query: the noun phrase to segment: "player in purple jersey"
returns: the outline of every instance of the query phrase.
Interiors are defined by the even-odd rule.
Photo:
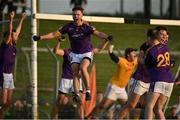
[[[53,52],[59,56],[63,57],[62,72],[61,81],[60,81],[58,97],[57,98],[57,102],[56,102],[51,115],[52,119],[53,119],[57,118],[57,114],[59,110],[59,109],[63,109],[63,107],[67,105],[69,100],[67,94],[71,92],[74,92],[73,83],[73,76],[71,66],[71,59],[70,54],[72,50],[70,49],[63,49],[59,48],[62,41],[62,39],[58,39],[58,43],[55,46]],[[108,41],[105,41],[97,47],[93,49],[93,53],[95,54],[100,52],[101,50],[105,48],[108,43]],[[84,110],[83,105],[84,104],[80,103],[80,107],[78,112],[81,119],[84,119]],[[81,91],[83,91],[82,85],[82,81],[79,76],[80,90]]]
[[[33,38],[35,41],[42,40],[46,40],[50,39],[55,38],[62,35],[67,33],[69,37],[71,48],[72,49],[71,56],[72,60],[71,61],[71,65],[73,73],[73,78],[75,93],[78,99],[80,95],[79,96],[78,80],[78,75],[80,70],[85,81],[86,93],[86,100],[90,100],[91,99],[90,92],[89,78],[88,67],[92,61],[93,57],[92,50],[93,48],[91,42],[91,34],[93,34],[98,37],[105,40],[110,41],[112,40],[112,36],[109,36],[104,33],[100,32],[93,27],[87,22],[82,19],[84,9],[81,7],[74,7],[72,10],[73,14],[72,16],[74,21],[67,24],[58,30],[54,32],[49,33],[45,35],[39,36],[33,36]]]
[[[61,109],[65,108],[69,101],[69,99],[67,95],[68,94],[74,91],[73,86],[73,76],[71,66],[71,59],[69,54],[71,53],[71,49],[63,49],[59,48],[62,41],[61,37],[60,39],[59,37],[58,42],[55,46],[53,50],[53,52],[59,56],[63,57],[62,72],[61,79],[60,81],[57,100],[53,108],[53,110],[51,116],[52,119],[57,119],[57,113],[59,113],[60,109]],[[80,107],[79,112],[80,118],[83,118],[84,114],[83,109],[83,107],[80,103]],[[80,89],[82,92],[82,82],[80,78],[79,81]]]
[[[155,29],[149,29],[147,32],[147,38],[146,42],[143,43],[140,48],[138,59],[138,65],[136,70],[132,77],[133,81],[133,84],[131,90],[129,94],[129,96],[127,104],[120,109],[119,115],[119,119],[122,119],[126,117],[130,111],[131,111],[135,108],[137,104],[140,99],[141,96],[148,92],[150,84],[149,76],[147,71],[144,65],[145,54],[148,49],[150,46],[150,41],[152,38],[153,30]]]
[[[150,76],[150,80],[151,82],[150,86],[150,90],[147,104],[145,112],[145,118],[149,119],[153,119],[153,110],[154,110],[157,117],[157,118],[161,119],[165,119],[165,118],[163,110],[165,104],[168,98],[169,98],[173,88],[174,80],[173,76],[171,72],[170,59],[170,52],[166,44],[162,44],[161,42],[161,38],[159,34],[159,31],[155,30],[154,31],[154,38],[152,42],[151,47],[148,51],[146,56],[145,63],[146,66]],[[164,32],[164,34],[168,34],[165,32]],[[163,36],[166,37],[165,35]],[[156,107],[155,109],[153,108]]]
[[[0,111],[0,117],[2,120],[4,112],[6,111],[10,104],[13,91],[14,87],[13,74],[12,76],[13,67],[15,63],[16,51],[16,45],[22,26],[22,24],[26,16],[26,13],[23,13],[19,23],[16,29],[17,30],[13,30],[13,21],[15,14],[15,12],[11,12],[10,14],[10,18],[9,29],[8,31],[4,33],[4,40],[1,44],[0,49],[0,85],[0,92],[2,95],[1,101],[2,103],[2,107]]]

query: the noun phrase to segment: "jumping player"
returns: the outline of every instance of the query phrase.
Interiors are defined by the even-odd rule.
[[[79,72],[80,70],[85,81],[86,93],[86,100],[90,100],[91,99],[90,92],[89,78],[89,74],[87,70],[88,67],[92,61],[93,57],[91,39],[91,34],[93,34],[98,37],[102,39],[107,39],[105,40],[110,41],[112,40],[112,36],[109,36],[103,33],[98,31],[87,22],[82,19],[84,9],[81,7],[75,7],[72,9],[73,15],[72,14],[73,20],[73,22],[68,23],[57,31],[49,33],[45,35],[39,36],[33,36],[33,38],[35,41],[42,40],[46,40],[50,39],[55,38],[62,35],[67,33],[69,37],[71,47],[72,51],[70,54],[72,60],[71,61],[71,66],[73,73],[73,83],[76,96],[76,97],[78,100],[80,95],[79,93],[78,82],[78,78]]]
[[[10,104],[12,95],[13,94],[14,84],[12,70],[13,72],[13,67],[15,63],[16,51],[16,44],[18,40],[19,34],[20,34],[23,22],[27,14],[23,13],[19,23],[15,31],[13,28],[13,21],[15,14],[15,12],[11,12],[10,15],[10,17],[9,30],[4,33],[4,41],[1,43],[0,48],[0,91],[2,94],[2,99],[1,97],[2,103],[2,107],[0,110],[0,117],[2,120],[4,112],[6,111]]]
[[[71,59],[70,57],[71,49],[62,49],[61,50],[60,45],[63,39],[59,37],[58,42],[55,46],[53,50],[53,52],[59,56],[63,57],[62,74],[60,83],[59,87],[59,91],[58,95],[57,102],[56,102],[51,115],[52,119],[53,119],[57,118],[57,114],[59,110],[59,109],[63,109],[63,107],[67,105],[69,100],[67,94],[68,94],[74,91],[73,84],[73,76],[71,66]],[[108,43],[108,41],[104,40],[98,47],[93,49],[93,53],[96,54],[100,52],[101,50],[105,48]],[[79,111],[78,110],[81,119],[84,119],[84,111],[82,102],[80,102],[80,106]],[[79,76],[79,81],[80,91],[83,91],[82,84],[82,78],[81,80]]]
[[[111,59],[117,64],[117,68],[110,81],[107,87],[105,94],[105,96],[102,101],[98,106],[96,106],[92,113],[94,118],[98,117],[97,113],[98,114],[101,113],[101,112],[104,108],[105,110],[110,106],[116,101],[118,100],[121,104],[122,105],[126,103],[128,97],[125,88],[134,70],[136,65],[137,65],[137,61],[136,52],[135,54],[136,49],[131,48],[127,48],[125,51],[125,59],[124,57],[120,57],[116,56],[113,52],[113,46],[112,44],[109,48],[109,54]]]
[[[58,41],[53,50],[53,52],[59,56],[63,57],[62,72],[61,78],[59,86],[59,90],[57,100],[54,107],[53,106],[53,110],[51,116],[52,119],[56,119],[57,118],[57,114],[60,108],[61,109],[62,109],[68,104],[69,100],[67,94],[68,94],[74,91],[73,88],[73,78],[71,66],[71,62],[70,64],[71,59],[69,55],[71,51],[71,49],[63,49],[59,48],[62,41],[62,38],[59,38]],[[84,115],[82,107],[84,106],[80,105],[79,113],[81,119]],[[79,81],[80,89],[82,92],[82,82],[80,78]]]
[[[170,52],[166,44],[162,44],[161,41],[162,40],[160,36],[159,37],[159,32],[156,30],[154,30],[155,38],[153,41],[151,46],[152,46],[148,51],[147,56],[146,54],[145,64],[147,68],[148,72],[150,76],[150,80],[151,80],[149,96],[146,108],[145,117],[147,119],[153,119],[153,109],[156,111],[155,112],[156,116],[160,119],[165,119],[163,108],[167,100],[170,96],[173,88],[173,80],[174,82],[173,76],[171,72],[170,59]],[[165,38],[167,34],[165,30],[162,35],[163,35]],[[156,107],[155,109],[153,108],[155,107]]]

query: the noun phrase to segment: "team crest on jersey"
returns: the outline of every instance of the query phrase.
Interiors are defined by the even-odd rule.
[[[67,29],[70,31],[74,29],[74,28],[71,27]]]

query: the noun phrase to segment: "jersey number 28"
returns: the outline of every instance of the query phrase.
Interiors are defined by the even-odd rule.
[[[163,67],[171,65],[170,64],[170,57],[169,52],[165,52],[164,54],[160,54],[157,56],[157,60],[158,64],[157,67]]]

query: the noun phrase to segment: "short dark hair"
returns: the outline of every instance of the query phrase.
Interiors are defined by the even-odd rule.
[[[168,29],[164,26],[157,26],[155,29],[158,31],[163,30],[167,31],[167,34],[169,34]]]
[[[9,33],[9,31],[5,31],[3,34],[3,38],[5,38]],[[15,28],[14,30],[13,28],[12,32],[16,32]]]
[[[147,37],[150,37],[151,40],[157,39],[158,37],[158,30],[154,29],[148,29],[147,33]]]
[[[80,10],[83,14],[84,9],[80,6],[76,6],[71,10],[73,11]]]
[[[125,51],[124,55],[126,59],[130,53],[134,51],[138,51],[137,50],[136,48],[126,48]]]

